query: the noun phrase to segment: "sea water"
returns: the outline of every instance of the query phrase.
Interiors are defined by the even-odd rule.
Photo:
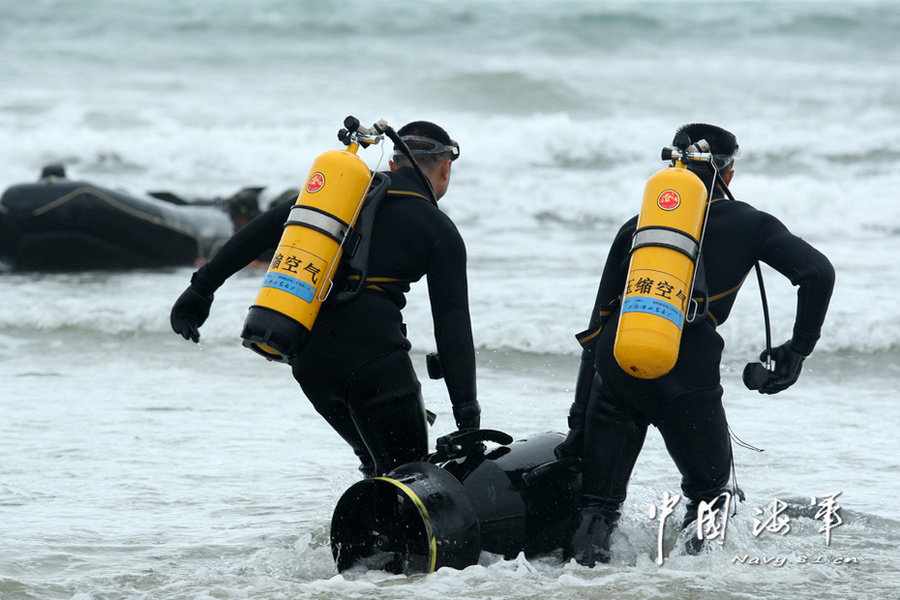
[[[315,413],[283,365],[270,363],[241,347],[238,333],[263,274],[248,268],[220,288],[198,346],[171,334],[167,313],[193,272],[191,267],[129,272],[0,275],[0,589],[1,599],[426,598],[889,598],[899,589],[900,502],[898,257],[900,253],[900,6],[892,0],[663,2],[599,0],[414,2],[346,0],[332,2],[95,0],[84,2],[0,0],[0,186],[35,180],[44,164],[63,162],[71,177],[136,194],[162,189],[187,197],[225,197],[246,185],[264,185],[271,196],[301,184],[314,157],[339,145],[335,135],[346,115],[395,125],[422,118],[441,123],[462,146],[442,209],[454,219],[467,242],[469,283],[483,424],[521,438],[545,431],[564,431],[580,352],[573,335],[586,327],[608,246],[619,224],[637,211],[646,178],[663,166],[659,152],[683,122],[714,122],[737,133],[743,152],[732,187],[737,197],[777,216],[833,260],[838,280],[821,340],[796,385],[777,396],[762,396],[741,386],[740,372],[765,346],[762,309],[752,273],[722,333],[727,342],[722,371],[726,408],[734,435],[763,452],[735,445],[736,479],[746,494],[717,550],[699,557],[684,556],[677,542],[678,505],[662,537],[649,509],[680,490],[678,473],[652,428],[634,473],[610,564],[589,569],[548,556],[507,560],[485,552],[472,568],[405,577],[374,571],[335,572],[328,541],[331,512],[342,492],[359,478],[353,455]],[[434,349],[427,294],[421,283],[412,290],[405,313],[428,408],[437,414],[430,441],[454,429],[444,384],[424,378],[424,354]],[[794,516],[787,531],[763,527],[778,498],[815,508],[829,496],[841,507],[842,524],[823,532],[824,519]],[[788,281],[764,268],[775,344],[790,337],[797,294]],[[385,168],[391,145],[360,151],[371,168]]]

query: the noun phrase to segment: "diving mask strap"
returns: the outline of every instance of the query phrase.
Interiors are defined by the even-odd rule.
[[[378,124],[379,129],[387,136],[411,163],[414,169],[419,176],[427,191],[431,202],[437,207],[437,199],[430,181],[424,173],[407,145],[401,137],[397,134],[393,128],[382,122]]]

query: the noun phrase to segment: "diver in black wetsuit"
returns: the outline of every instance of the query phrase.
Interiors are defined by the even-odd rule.
[[[588,330],[577,336],[583,348],[574,401],[569,414],[569,435],[556,454],[582,457],[583,489],[574,535],[565,555],[588,567],[609,560],[609,537],[616,524],[632,470],[644,441],[648,425],[656,425],[682,477],[682,491],[688,502],[683,528],[695,521],[700,502],[714,503],[727,490],[732,458],[728,428],[722,402],[719,368],[724,342],[715,329],[727,319],[741,284],[758,259],[767,263],[799,287],[792,339],[773,350],[775,368],[759,386],[760,393],[775,394],[797,381],[804,358],[810,354],[819,338],[834,283],[834,270],[827,258],[802,239],[790,233],[778,219],[745,203],[723,197],[734,174],[733,161],[738,148],[735,136],[723,129],[702,123],[681,127],[692,143],[707,140],[725,187],[717,183],[712,195],[701,256],[709,302],[706,317],[684,326],[677,363],[669,373],[656,379],[636,379],[621,369],[612,354],[636,217],[625,223],[615,237],[602,276]],[[694,170],[709,187],[714,174],[708,163]],[[696,553],[701,548],[697,538],[687,538],[687,551]]]
[[[333,296],[323,304],[304,350],[291,363],[293,375],[314,407],[352,448],[361,461],[360,469],[365,475],[385,474],[395,466],[420,459],[428,452],[426,414],[419,384],[409,356],[410,347],[401,313],[411,283],[427,277],[437,348],[458,429],[478,429],[481,411],[476,396],[474,350],[468,306],[465,245],[455,225],[436,205],[448,188],[452,163],[460,151],[444,130],[431,122],[415,121],[397,131],[410,150],[427,181],[414,170],[409,159],[396,150],[389,175],[391,187],[377,209],[371,231],[368,272],[363,289],[349,301],[337,303]],[[232,274],[246,265],[266,249],[278,246],[292,202],[287,202],[265,212],[240,229],[209,263],[194,272],[191,284],[172,308],[171,321],[174,331],[196,342],[199,338],[198,329],[208,315],[214,292]]]

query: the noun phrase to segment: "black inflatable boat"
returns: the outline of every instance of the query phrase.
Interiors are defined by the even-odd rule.
[[[59,271],[107,269],[153,268],[194,264],[209,258],[235,230],[223,201],[186,202],[167,192],[140,198],[87,183],[69,180],[60,166],[48,166],[37,182],[10,186],[0,198],[0,259],[8,269],[30,271]]]

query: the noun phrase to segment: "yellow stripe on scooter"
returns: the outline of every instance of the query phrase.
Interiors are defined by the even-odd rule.
[[[417,509],[424,523],[428,540],[428,568],[427,573],[434,572],[436,564],[437,555],[436,542],[428,511],[424,504],[411,488],[399,481],[388,477],[376,477],[372,479],[382,480],[391,483],[402,491],[413,503]]]

